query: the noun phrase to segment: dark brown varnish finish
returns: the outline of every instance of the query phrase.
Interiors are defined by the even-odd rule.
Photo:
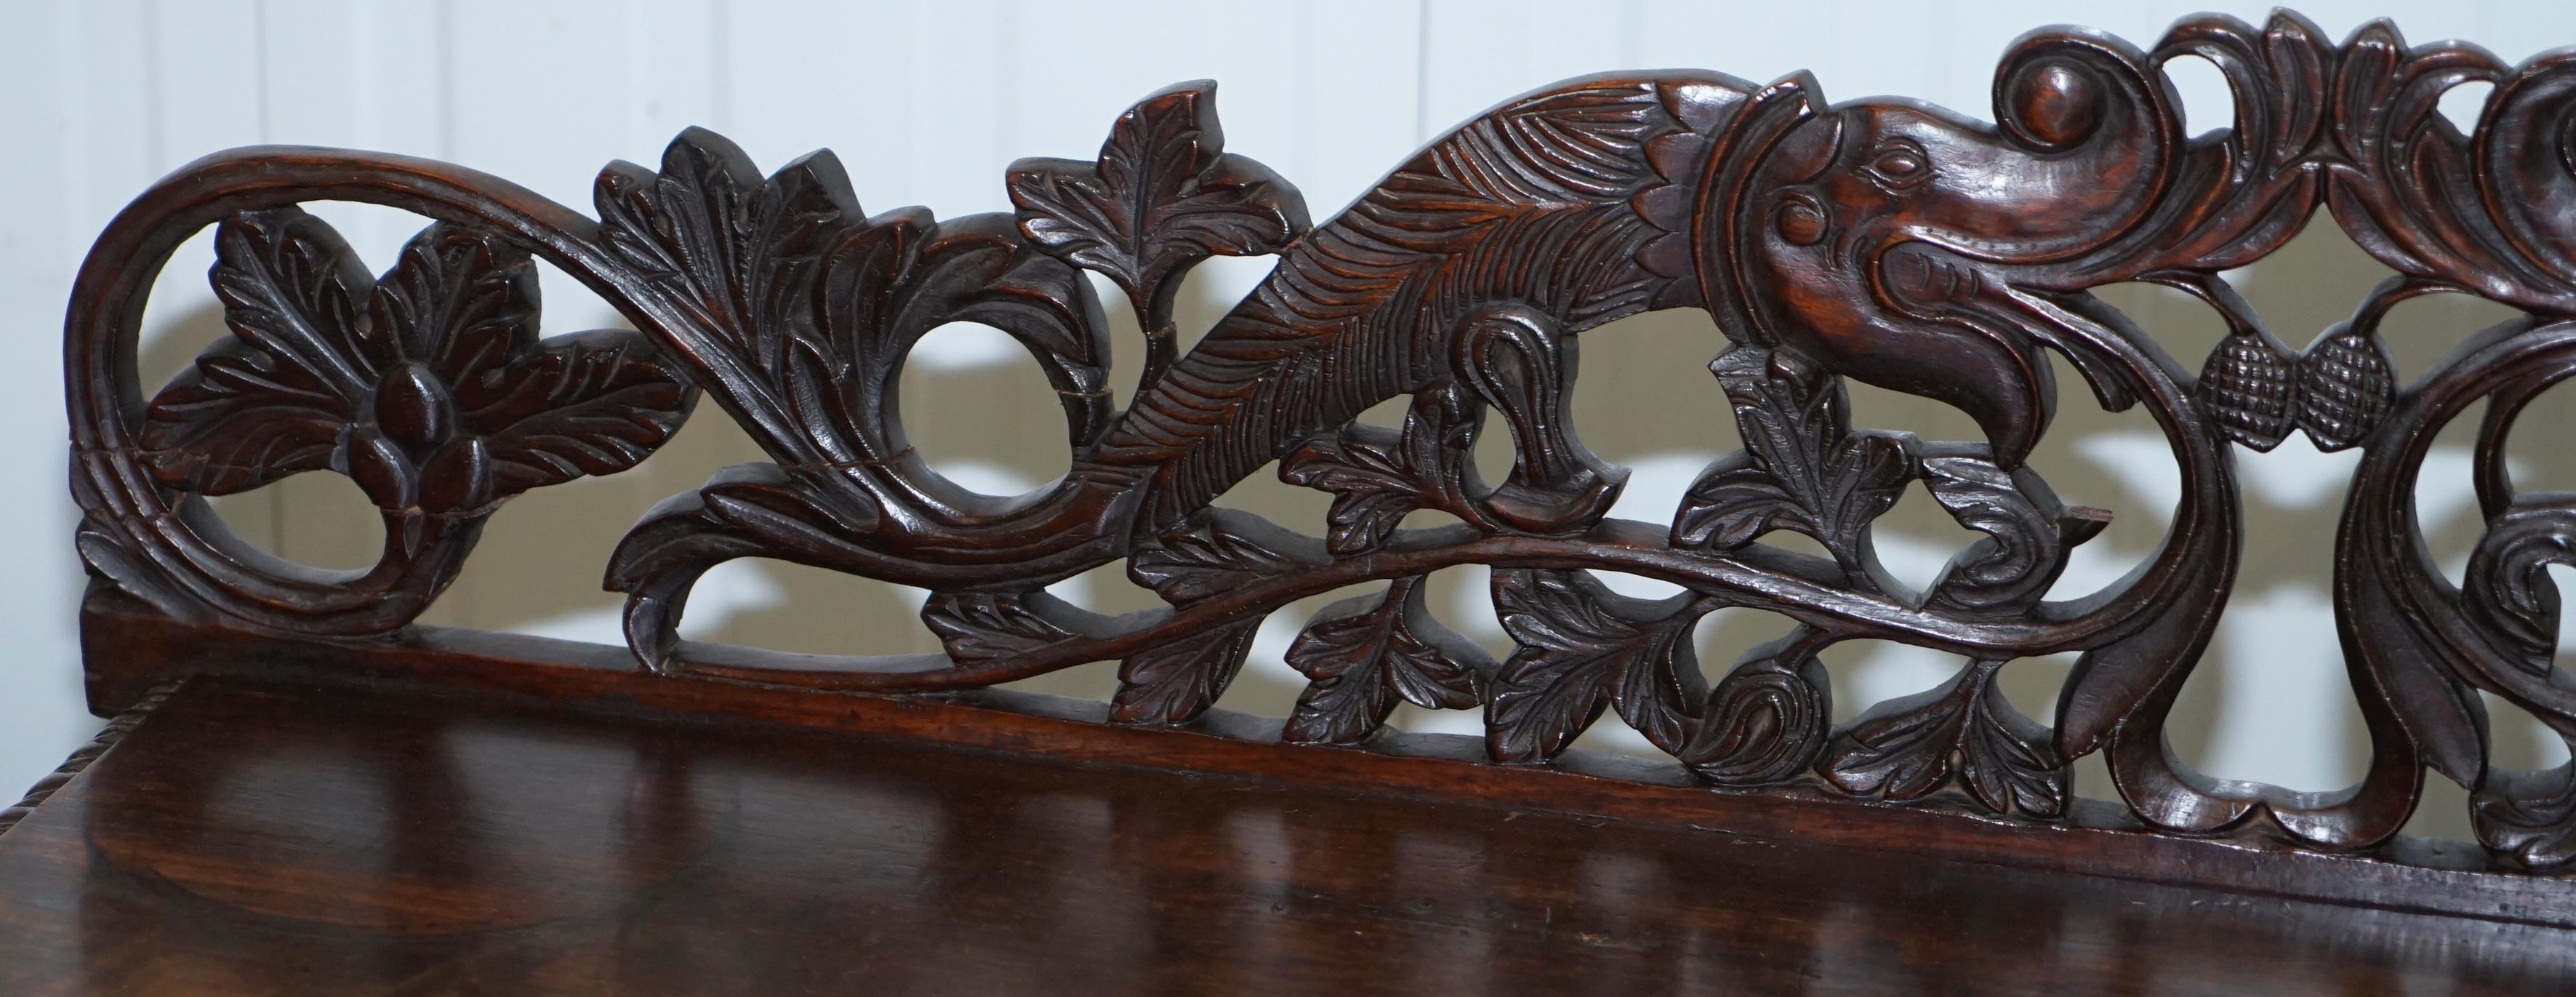
[[[2576,927],[2576,772],[2492,768],[2481,692],[2505,699],[2576,741],[2576,687],[2553,669],[2559,602],[2546,569],[2576,560],[2576,496],[2516,493],[2502,447],[2526,403],[2576,370],[2576,50],[2510,66],[2458,42],[2411,48],[2383,21],[2336,43],[2292,13],[2255,26],[2217,15],[2182,20],[2150,50],[2072,28],[2025,35],[1995,72],[1993,125],[1904,101],[1829,104],[1803,73],[1762,86],[1712,73],[1590,76],[1519,97],[1437,139],[1340,215],[1315,223],[1289,183],[1223,144],[1208,82],[1153,93],[1116,121],[1095,160],[1023,159],[1004,177],[1015,212],[940,220],[918,207],[869,215],[828,152],[764,176],[720,136],[684,131],[656,169],[615,162],[599,175],[592,218],[476,171],[396,156],[294,147],[220,152],[164,178],[110,223],[75,284],[65,340],[92,706],[106,713],[192,674],[369,690],[482,688],[704,716],[762,718],[1027,755],[1648,821],[2027,868]],[[2303,432],[2322,449],[2361,448],[2336,544],[2335,611],[2373,758],[2358,786],[2311,794],[2200,776],[2166,750],[2163,723],[2224,610],[2241,543],[2234,460]],[[625,653],[413,627],[509,496],[645,460],[705,393],[770,455],[650,509],[610,556],[604,583],[627,596]],[[1703,308],[1725,333],[1710,365],[1746,447],[1705,470],[1667,524],[1606,518],[1626,474],[1584,450],[1566,413],[1581,332],[1620,317]],[[907,351],[952,320],[999,327],[1035,355],[1062,399],[1073,470],[1041,494],[1002,500],[947,482],[906,442],[894,393]],[[697,577],[741,557],[774,558],[921,587],[943,655],[816,657],[681,642],[676,624]],[[2128,578],[2079,600],[2043,598],[2110,511],[2066,504],[2025,460],[2058,404],[2051,353],[2108,409],[2143,408],[2169,439],[2183,487],[2164,546]],[[373,569],[335,574],[276,561],[226,533],[203,499],[326,468],[352,477],[384,514],[385,552]],[[2282,247],[2320,208],[2395,275],[2303,350],[2286,346],[2219,276]],[[212,224],[229,337],[149,398],[135,371],[134,340],[152,278],[183,239]],[[1386,586],[1311,621],[1289,657],[1313,681],[1291,718],[1256,736],[1216,706],[1267,614],[1300,598],[1375,580]],[[2425,555],[2411,496],[2435,434],[2481,402],[2475,478],[2488,526],[2457,586]],[[1835,727],[1821,650],[1851,640],[1890,640],[1961,655],[1955,680]],[[2523,311],[2400,387],[2378,331],[2389,308],[2428,293],[2472,294]],[[1980,538],[1919,592],[1878,567],[1869,524],[1916,484]],[[2194,372],[2088,290],[2131,280],[2179,287],[2221,313],[2231,332]],[[1176,350],[1170,307],[1182,273],[1212,255],[1273,255],[1277,269],[1185,354]],[[1108,839],[1061,867],[1125,874],[1210,845],[1206,815],[1162,803]],[[1425,609],[1421,579],[1455,565],[1486,565],[1513,653],[1493,662]],[[298,202],[381,202],[434,220],[379,277]],[[1984,440],[1938,441],[1851,423],[1845,378],[1942,401],[1974,418]],[[1334,498],[1321,537],[1211,504],[1225,489],[1266,467]],[[538,338],[537,259],[613,302],[638,329]],[[965,690],[1107,659],[1121,662],[1115,701],[1096,712]],[[1102,311],[1083,270],[1120,284],[1149,339],[1133,405],[1114,408]],[[2398,839],[2430,769],[2467,787],[2482,851]],[[1710,680],[1692,657],[1692,624],[1728,606],[1779,614],[1784,631]],[[1170,608],[1111,619],[1047,596],[1044,585],[1118,561]],[[2234,127],[2189,136],[2164,66],[2186,56],[2214,63],[2236,94]],[[2079,652],[2050,724],[2018,714],[1990,685],[2013,659]],[[1609,711],[1678,762],[1611,773],[1559,753]],[[1455,743],[1385,730],[1396,703],[1482,711],[1487,733],[1468,767]],[[1511,472],[1489,483],[1468,457],[1491,412],[1515,445]],[[981,860],[943,860],[925,904],[976,902]],[[2122,800],[2074,800],[2069,765],[2103,752]],[[1688,589],[1661,602],[1619,596],[1588,570],[1643,574]],[[2440,95],[2466,82],[2494,85],[2470,132],[2438,113]],[[921,747],[903,765],[1016,777]],[[1580,835],[1533,832],[1534,846],[1579,865]],[[1854,859],[1816,856],[1815,888],[1829,894]],[[1395,398],[1410,403],[1400,428],[1354,421]],[[1455,516],[1446,528],[1402,528],[1416,509]],[[1331,847],[1401,865],[1336,829]],[[1823,557],[1764,541],[1803,533]]]
[[[1484,993],[1952,994],[2437,993],[2523,995],[2562,993],[2576,956],[2556,929],[2291,902],[1927,859],[1900,861],[1832,846],[1269,781],[1083,765],[753,724],[687,725],[567,712],[542,700],[293,691],[196,679],[0,845],[0,991],[12,994],[620,995]]]

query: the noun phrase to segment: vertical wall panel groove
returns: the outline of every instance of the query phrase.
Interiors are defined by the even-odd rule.
[[[12,142],[8,156],[0,156],[0,199],[0,325],[20,356],[0,368],[0,391],[12,429],[0,435],[0,460],[18,470],[11,487],[0,490],[0,516],[15,527],[0,534],[0,555],[11,568],[0,580],[0,626],[9,634],[11,655],[0,666],[0,787],[0,793],[16,792],[49,770],[99,726],[82,708],[74,618],[83,577],[68,540],[76,516],[61,471],[66,465],[60,371],[54,363],[70,279],[93,229],[92,194],[92,173],[86,28],[98,10],[49,4],[13,12],[9,24],[15,44],[0,45],[0,129]]]

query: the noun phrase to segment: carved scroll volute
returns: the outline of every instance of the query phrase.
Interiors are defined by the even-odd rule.
[[[1059,393],[1073,446],[1088,447],[1108,425],[1107,347],[1098,305],[1076,270],[1026,246],[1008,216],[980,215],[940,222],[918,207],[866,218],[839,164],[826,152],[802,158],[764,181],[742,151],[714,134],[692,129],[673,141],[658,173],[624,163],[604,170],[597,191],[604,245],[690,322],[674,333],[670,348],[753,433],[776,463],[728,468],[701,490],[655,508],[622,542],[609,567],[608,585],[628,593],[628,638],[646,664],[665,668],[677,648],[676,625],[689,588],[709,567],[735,557],[770,557],[941,589],[1009,582],[1032,587],[1114,557],[1123,547],[1124,477],[1078,472],[1028,501],[971,493],[934,472],[903,436],[896,390],[904,359],[923,336],[948,321],[973,321],[999,328],[1029,349]]]
[[[492,229],[441,221],[411,240],[390,272],[377,280],[327,224],[291,206],[225,212],[216,234],[212,281],[231,332],[143,406],[139,420],[89,428],[115,443],[83,451],[74,490],[90,514],[79,543],[93,570],[172,614],[301,633],[360,634],[387,631],[410,621],[453,579],[488,516],[514,494],[590,474],[616,473],[645,458],[676,430],[696,396],[636,332],[602,331],[539,340],[537,282],[525,244]],[[347,474],[380,510],[386,535],[377,565],[356,573],[310,570],[249,550],[212,515],[200,498],[245,491],[318,469]],[[103,393],[132,391],[128,354],[103,371],[111,383],[75,379],[74,407]],[[76,338],[90,317],[116,322],[113,304],[102,314],[73,309]],[[91,267],[133,266],[138,260],[93,257]],[[148,492],[120,466],[149,471]],[[152,523],[153,508],[176,514]]]
[[[2338,44],[2286,12],[2257,28],[2224,16],[2182,21],[2150,52],[2064,28],[2026,35],[1996,70],[1993,126],[1904,101],[1826,105],[1804,74],[1760,88],[1711,74],[1588,77],[1520,96],[1438,138],[1340,216],[1312,227],[1293,187],[1224,146],[1206,82],[1160,90],[1122,114],[1092,161],[1021,160],[1004,179],[1015,211],[939,221],[920,208],[867,215],[829,153],[763,175],[721,137],[684,131],[654,169],[613,163],[597,183],[597,223],[489,176],[397,157],[283,148],[212,156],[153,187],[111,225],[81,273],[66,331],[82,550],[99,575],[177,617],[338,638],[378,635],[410,621],[456,570],[485,516],[518,491],[634,465],[675,430],[701,385],[768,453],[650,511],[610,557],[608,587],[628,593],[627,641],[646,666],[705,678],[890,692],[981,686],[1095,661],[1119,661],[1116,722],[1192,724],[1226,692],[1267,613],[1341,586],[1386,584],[1317,617],[1288,654],[1311,682],[1284,739],[1346,746],[1372,738],[1398,704],[1482,711],[1496,761],[1543,764],[1609,711],[1708,783],[1735,789],[1797,784],[1893,802],[1939,799],[2042,820],[2065,815],[2069,763],[2100,750],[2131,813],[2162,833],[2221,834],[2267,820],[2305,848],[2366,849],[2403,826],[2427,766],[2471,787],[2481,840],[2535,869],[2576,862],[2576,771],[2502,773],[2488,764],[2483,692],[2576,739],[2576,703],[2549,657],[2559,606],[2547,572],[2576,551],[2576,505],[2513,491],[2503,441],[2531,397],[2576,369],[2576,54],[2511,67],[2461,45],[2409,48],[2383,23]],[[2337,541],[2336,614],[2374,754],[2361,786],[2303,794],[2197,775],[2176,760],[2162,730],[2233,585],[2241,529],[2230,441],[2265,450],[2294,433],[2364,452]],[[1629,314],[1706,307],[1727,336],[1712,366],[1746,445],[1694,482],[1669,528],[1604,518],[1624,473],[1582,450],[1568,416],[1579,334]],[[978,496],[936,475],[905,440],[896,393],[905,356],[927,331],[954,320],[999,327],[1040,362],[1064,410],[1072,471],[1034,496]],[[930,589],[921,616],[946,653],[895,660],[687,656],[675,628],[690,585],[715,563],[772,557]],[[2025,461],[2055,410],[2046,349],[2067,359],[2106,409],[2143,408],[2169,442],[2183,486],[2154,558],[2106,590],[2055,604],[2042,598],[2106,514],[2063,504]],[[202,499],[326,468],[352,476],[386,516],[384,559],[355,577],[282,567],[227,536]],[[2323,204],[2394,277],[2301,351],[2279,341],[2219,275],[2279,249]],[[142,294],[181,238],[212,223],[230,336],[148,403],[132,367]],[[2410,496],[2432,435],[2483,400],[2475,477],[2488,527],[2456,589],[2424,557]],[[1955,681],[1834,728],[1820,651],[1864,638],[1942,648],[1966,661]],[[2398,301],[2441,290],[2470,292],[2532,314],[2482,336],[2402,390],[2380,324]],[[1920,593],[1878,568],[1868,528],[1914,481],[1978,539]],[[2130,279],[2185,289],[2218,310],[2230,329],[2196,378],[2088,289]],[[1171,301],[1185,271],[1208,256],[1279,254],[1279,266],[1186,356],[1176,356]],[[294,202],[338,198],[391,203],[437,220],[380,279]],[[1954,445],[1853,425],[1843,377],[1944,401],[1975,419],[1987,440]],[[1430,572],[1486,564],[1513,653],[1497,664],[1433,620],[1423,596]],[[533,259],[554,263],[613,303],[643,330],[536,339]],[[1333,494],[1321,538],[1212,504],[1271,461],[1285,480]],[[1150,344],[1134,406],[1113,412],[1102,318],[1085,269],[1124,288]],[[1787,635],[1702,678],[1691,630],[1720,606],[1790,616]],[[2187,139],[2164,66],[2190,56],[2215,63],[2235,95],[2234,127]],[[1118,560],[1170,607],[1116,619],[1079,611],[1044,586]],[[1993,680],[2015,658],[2077,651],[2051,731],[2012,712]],[[1488,408],[1514,437],[1514,471],[1489,489],[1468,454]],[[2463,135],[2437,107],[2462,82],[2496,84],[2475,130]],[[1585,569],[1643,573],[1686,589],[1665,601],[1625,598]],[[1353,423],[1379,401],[1410,395],[1402,429]],[[1814,537],[1827,559],[1763,542],[1778,529]],[[1417,509],[1456,516],[1442,529],[1402,529]]]
[[[2424,763],[2473,790],[2472,824],[2488,846],[2529,867],[2559,867],[2576,860],[2576,792],[2567,767],[2540,773],[2510,772],[2490,767],[2488,718],[2478,690],[2490,691],[2534,715],[2561,737],[2576,742],[2576,702],[2550,664],[2558,600],[2545,571],[2550,564],[2576,563],[2576,506],[2563,494],[2517,496],[2499,471],[2480,482],[2488,524],[2471,557],[2463,586],[2455,590],[2424,552],[2412,500],[2424,460],[2442,427],[2477,401],[2488,401],[2491,420],[2481,435],[2481,461],[2495,461],[2513,417],[2538,392],[2576,374],[2576,322],[2523,319],[2487,330],[2465,344],[2407,394],[2369,442],[2346,505],[2337,551],[2336,600],[2338,623],[2366,703],[2402,722],[2406,743],[2420,750]]]
[[[1793,77],[1762,92],[1711,161],[1699,232],[1704,295],[1730,333],[1742,341],[1795,350],[1837,374],[1950,403],[1979,421],[2004,466],[2019,465],[2054,411],[2054,386],[2027,324],[1998,303],[2021,269],[2072,260],[2128,231],[2160,201],[2180,158],[2180,121],[2167,85],[2145,68],[2143,56],[2114,38],[2050,31],[2025,37],[2005,59],[1995,86],[2001,129],[1916,105],[1868,103],[1822,108],[1811,80]],[[2030,190],[2063,192],[2056,201],[2033,201]]]
[[[2346,45],[2326,106],[2346,161],[2335,164],[2327,200],[2337,219],[2365,251],[2403,273],[2442,280],[2504,303],[2546,314],[2576,314],[2576,261],[2567,247],[2576,240],[2576,178],[2570,177],[2569,125],[2576,120],[2576,58],[2564,52],[2546,54],[2515,70],[2481,49],[2453,43],[2411,49],[2388,21],[2366,24]],[[2465,82],[2494,82],[2473,137],[2463,136],[2438,110],[2441,96]]]

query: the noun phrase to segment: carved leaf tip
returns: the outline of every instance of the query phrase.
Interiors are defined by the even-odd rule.
[[[1310,680],[1282,734],[1290,743],[1351,744],[1380,729],[1401,701],[1427,709],[1466,709],[1482,705],[1494,663],[1475,645],[1433,619],[1424,605],[1424,576],[1406,576],[1394,580],[1384,592],[1337,602],[1314,616],[1286,654],[1286,662]]]
[[[1326,547],[1333,556],[1354,556],[1382,547],[1408,514],[1420,508],[1447,512],[1483,529],[1492,526],[1483,508],[1468,496],[1483,487],[1475,475],[1470,456],[1479,419],[1460,392],[1452,388],[1418,394],[1401,431],[1357,422],[1339,431],[1310,438],[1279,461],[1279,476],[1284,482],[1334,493],[1327,515]]]
[[[658,173],[630,163],[612,162],[600,175],[593,191],[603,247],[662,291],[666,302],[693,323],[697,335],[712,336],[775,367],[786,337],[780,334],[808,305],[817,262],[838,233],[864,216],[843,167],[829,151],[810,153],[765,179],[746,152],[713,131],[691,126],[667,145]]]
[[[1263,617],[1257,615],[1205,630],[1171,642],[1134,652],[1121,661],[1119,672],[1120,686],[1112,701],[1111,719],[1122,724],[1169,726],[1192,722],[1208,711],[1240,670]]]
[[[1198,80],[1157,91],[1121,114],[1093,162],[1048,158],[1020,159],[1006,171],[1006,187],[1017,212],[1019,230],[1034,246],[1071,264],[1107,275],[1127,294],[1149,339],[1145,381],[1150,384],[1171,361],[1171,311],[1180,273],[1212,255],[1248,256],[1280,252],[1311,227],[1302,196],[1285,180],[1253,159],[1225,151],[1214,107],[1214,82]]]
[[[411,238],[382,280],[369,278],[356,256],[328,225],[296,208],[237,215],[219,229],[213,277],[234,335],[212,346],[148,405],[141,440],[164,480],[207,495],[243,491],[298,472],[329,467],[350,475],[379,507],[405,517],[404,550],[418,541],[421,515],[468,515],[527,489],[631,468],[675,432],[696,397],[637,334],[613,330],[537,340],[539,296],[528,252],[496,233],[441,222]]]
[[[1618,595],[1584,571],[1517,569],[1493,572],[1494,601],[1505,630],[1519,645],[1498,672],[1487,708],[1488,752],[1496,761],[1534,764],[1554,757],[1615,704],[1623,720],[1668,753],[1681,754],[1699,724],[1703,682],[1691,644],[1692,627],[1713,606],[1687,594],[1654,603]]]
[[[935,593],[925,601],[921,619],[937,635],[950,658],[963,663],[985,662],[1031,652],[1076,636],[1066,619],[1072,607],[1054,596],[1041,592],[969,592]]]
[[[1327,560],[1312,539],[1246,512],[1216,508],[1131,555],[1128,572],[1130,579],[1179,606],[1197,602],[1250,583],[1325,564]]]
[[[1946,787],[1958,786],[1987,811],[2002,813],[2017,811],[2036,817],[2054,817],[2064,812],[2069,789],[2065,763],[2057,758],[2049,731],[2013,709],[1993,686],[2002,661],[1978,661],[1938,688],[1878,705],[1837,733],[1819,768],[1825,777],[1844,792],[1902,802],[1927,799]]]
[[[1863,542],[1869,523],[1892,507],[1916,472],[1909,435],[1852,430],[1841,383],[1793,351],[1741,346],[1722,355],[1710,366],[1732,401],[1745,449],[1711,463],[1686,491],[1672,528],[1672,543],[1682,548],[1733,550],[1776,528],[1808,534],[1828,549],[1849,573],[1861,570]]]

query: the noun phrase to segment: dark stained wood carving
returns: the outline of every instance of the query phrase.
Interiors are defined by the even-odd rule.
[[[978,687],[1096,661],[1120,661],[1115,723],[1196,723],[1226,691],[1265,616],[1295,600],[1363,582],[1384,585],[1310,620],[1288,657],[1312,681],[1281,737],[1344,746],[1375,738],[1397,705],[1483,711],[1493,761],[1542,764],[1611,712],[1708,784],[1926,802],[2041,823],[2065,818],[2072,761],[2101,751],[2142,834],[2212,835],[2262,827],[2305,848],[2354,852],[2388,843],[2415,808],[2426,768],[2471,788],[2476,829],[2500,862],[2539,871],[2576,863],[2576,770],[2505,772],[2489,766],[2482,692],[2504,698],[2576,741],[2576,691],[2550,662],[2559,602],[2545,569],[2576,561],[2576,498],[2515,491],[2501,447],[2526,402],[2576,371],[2576,52],[2510,66],[2464,44],[2411,47],[2380,22],[2338,44],[2292,13],[2256,26],[2214,15],[2180,21],[2152,50],[2071,28],[2028,34],[1999,63],[1992,125],[1903,100],[1829,104],[1804,73],[1763,86],[1709,73],[1589,77],[1519,97],[1433,141],[1343,213],[1315,224],[1288,182],[1223,145],[1208,82],[1159,91],[1117,119],[1094,161],[1022,160],[1005,177],[1015,212],[939,220],[917,207],[869,215],[829,152],[763,174],[730,142],[693,128],[653,168],[615,162],[598,176],[594,219],[468,169],[380,154],[266,147],[211,155],[148,190],[103,234],[74,289],[66,348],[82,552],[101,581],[187,623],[283,636],[398,643],[509,495],[644,460],[704,392],[770,454],[647,511],[607,563],[639,666],[681,680],[893,693]],[[2374,755],[2361,784],[2308,794],[2200,776],[2166,750],[2163,724],[2229,598],[2241,530],[2231,442],[2266,451],[2293,434],[2361,452],[2338,537],[2334,605]],[[1626,475],[1582,447],[1566,412],[1582,332],[1626,315],[1704,308],[1726,334],[1710,365],[1746,446],[1702,473],[1669,524],[1606,519]],[[1037,496],[984,497],[940,477],[905,440],[895,397],[904,356],[926,332],[960,319],[1002,328],[1037,358],[1061,398],[1074,468]],[[697,577],[743,556],[778,559],[931,589],[923,614],[944,655],[815,659],[683,643],[675,627]],[[2083,599],[2043,597],[2110,512],[2065,504],[2026,462],[2060,402],[2053,353],[2106,409],[2142,409],[2168,437],[2184,487],[2166,543],[2138,572]],[[349,475],[385,510],[384,561],[347,576],[277,563],[226,535],[202,499],[325,468]],[[2302,350],[2287,346],[2219,276],[2282,247],[2320,208],[2397,275]],[[235,335],[149,401],[136,380],[133,339],[152,276],[184,237],[217,225],[216,285]],[[2480,402],[2477,483],[2488,527],[2459,587],[2425,556],[2410,496],[2435,433]],[[1820,651],[1867,638],[1959,654],[1959,677],[1835,729]],[[2400,387],[2379,328],[2396,302],[2427,293],[2472,294],[2524,312]],[[1979,539],[1921,592],[1878,568],[1870,523],[1916,484]],[[2129,280],[2180,287],[2215,308],[2231,331],[2194,374],[2088,289]],[[1274,272],[1185,355],[1174,348],[1171,301],[1182,273],[1208,256],[1278,254]],[[298,201],[384,202],[435,221],[378,280]],[[1424,575],[1485,564],[1515,653],[1490,662],[1425,609]],[[1972,417],[1985,438],[1961,443],[1852,424],[1845,378],[1942,401]],[[532,258],[551,262],[614,304],[641,330],[538,340]],[[1692,656],[1692,625],[1727,606],[1780,614],[1783,633],[1710,682]],[[1312,535],[1211,502],[1268,465],[1333,502]],[[1102,310],[1082,270],[1119,284],[1149,337],[1133,405],[1113,409]],[[1118,561],[1169,609],[1109,619],[1047,596],[1044,585]],[[2186,56],[2215,63],[2236,95],[2234,127],[2190,136],[2164,66]],[[1991,685],[2012,659],[2080,652],[2048,724],[2020,715]],[[1467,457],[1492,415],[1515,447],[1510,473],[1488,483]],[[1586,569],[1643,574],[1688,590],[1661,602],[1618,596]],[[2444,92],[2493,83],[2477,125],[2464,134],[2435,109]],[[1400,428],[1354,421],[1392,398],[1411,401]],[[1781,530],[1812,537],[1824,558],[1764,541]],[[1414,510],[1447,512],[1457,525],[1405,528]]]

